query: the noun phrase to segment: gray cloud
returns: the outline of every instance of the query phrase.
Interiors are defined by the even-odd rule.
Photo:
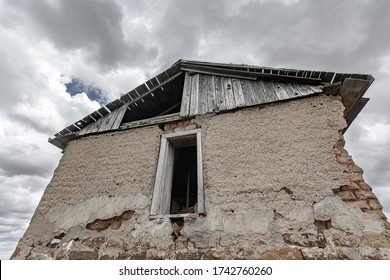
[[[46,176],[50,175],[50,171],[47,166],[46,162],[38,161],[30,156],[26,158],[26,154],[22,153],[23,152],[16,153],[12,150],[12,154],[8,153],[0,153],[0,158],[2,158],[0,165],[0,175],[6,176],[25,175],[31,175]],[[26,160],[21,161],[21,158],[23,158]],[[36,153],[36,156],[39,156],[39,153]]]
[[[137,36],[131,36],[126,39],[122,25],[123,13],[119,4],[115,1],[89,0],[82,1],[74,0],[60,0],[58,1],[15,1],[18,8],[25,9],[25,16],[29,16],[31,23],[35,26],[37,31],[55,45],[58,49],[68,51],[81,50],[85,55],[85,60],[96,64],[104,71],[122,66],[145,66],[149,61],[157,56],[157,48],[153,46],[148,46],[138,40]],[[145,32],[145,30],[136,30],[140,33]]]

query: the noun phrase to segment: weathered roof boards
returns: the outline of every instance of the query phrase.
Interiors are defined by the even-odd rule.
[[[321,93],[341,96],[345,108],[345,117],[349,125],[368,101],[368,98],[361,98],[374,79],[371,75],[353,74],[262,67],[245,65],[212,63],[183,60],[179,60],[168,69],[155,77],[149,80],[110,103],[57,133],[54,138],[49,138],[49,142],[63,150],[69,141],[84,135],[109,131],[124,129],[182,119],[208,113],[216,113],[251,106],[283,101]]]

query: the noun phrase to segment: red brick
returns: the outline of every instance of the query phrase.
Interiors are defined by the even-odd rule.
[[[365,199],[363,200],[367,199],[374,198],[376,199],[376,196],[370,191],[361,190],[358,190],[354,191],[355,196],[359,199]]]
[[[361,209],[370,209],[370,206],[369,206],[367,201],[365,200],[361,200],[357,201],[351,201],[350,203],[357,206]]]
[[[356,198],[354,194],[350,191],[341,191],[336,194],[344,201],[356,200]]]
[[[369,198],[368,203],[371,209],[379,209],[379,210],[383,209],[382,205],[380,203],[377,199],[370,199]]]

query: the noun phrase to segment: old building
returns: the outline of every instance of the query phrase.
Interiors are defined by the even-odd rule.
[[[56,134],[49,142],[62,149],[64,154],[37,208],[30,224],[13,255],[13,259],[301,259],[390,259],[389,225],[378,200],[362,177],[362,171],[353,161],[344,148],[343,134],[368,100],[362,96],[374,80],[371,75],[351,74],[271,68],[244,65],[220,64],[180,60],[164,72]]]

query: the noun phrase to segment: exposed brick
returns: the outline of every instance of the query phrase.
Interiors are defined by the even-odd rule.
[[[355,173],[362,174],[363,174],[363,170],[358,166],[355,164],[353,163],[348,166],[351,171]]]
[[[368,184],[363,181],[362,181],[358,183],[360,189],[368,191],[372,191],[372,189]]]
[[[363,178],[361,174],[357,173],[349,173],[348,176],[349,181],[352,182],[357,183],[357,184],[361,182],[362,180],[363,182]]]
[[[357,190],[355,191],[354,192],[355,196],[360,200],[364,200],[372,198],[376,198],[376,197],[371,191]]]
[[[164,131],[167,131],[171,129],[171,124],[167,123],[169,124],[165,124],[164,127]]]
[[[370,209],[370,208],[367,201],[365,200],[360,200],[358,201],[351,201],[350,203],[357,206],[361,209]]]
[[[342,191],[351,191],[358,190],[360,189],[358,184],[357,184],[353,182],[352,181],[349,185],[341,186],[340,189]]]
[[[195,124],[189,124],[191,125],[186,126],[186,130],[192,130],[197,128],[197,125]]]
[[[183,122],[183,126],[187,126],[191,124],[191,120],[187,120]]]
[[[374,248],[390,248],[390,241],[384,234],[372,233],[367,233],[363,235],[362,242],[367,245]]]
[[[342,155],[342,154],[338,156],[337,157],[337,161],[342,164],[348,165],[352,163],[353,163],[351,158],[349,157],[351,156],[346,155]]]
[[[377,199],[370,199],[369,198],[368,203],[371,209],[379,209],[379,210],[383,209],[382,205],[380,203]]]
[[[341,199],[345,201],[356,200],[356,198],[354,194],[350,191],[341,191],[336,194],[341,198]]]
[[[185,128],[182,126],[174,128],[174,132],[180,132],[185,131]]]
[[[104,230],[110,228],[115,230],[119,229],[123,221],[131,219],[135,211],[129,210],[124,212],[119,216],[116,216],[112,218],[106,219],[104,220],[98,219],[91,223],[87,224],[86,228],[90,230],[94,230],[99,231]]]

